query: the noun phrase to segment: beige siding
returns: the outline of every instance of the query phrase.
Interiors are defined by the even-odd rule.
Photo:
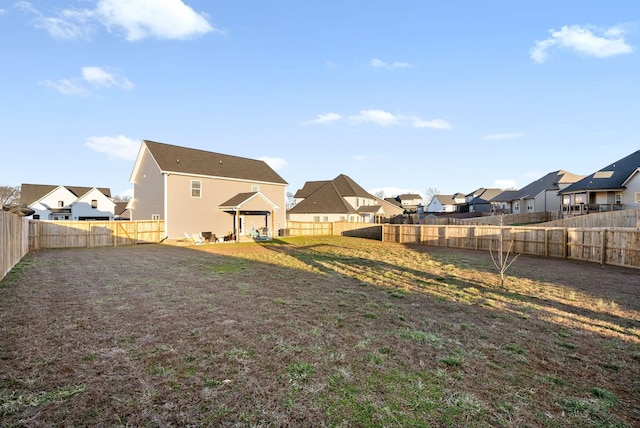
[[[186,232],[190,234],[197,232],[211,232],[219,236],[223,236],[234,229],[234,215],[219,210],[218,206],[237,194],[253,191],[256,183],[252,182],[218,178],[199,177],[171,174],[168,179],[166,232],[169,238],[179,238]],[[273,219],[269,215],[268,226],[276,234],[278,229],[285,227],[285,185],[260,184],[260,192],[278,206]],[[242,234],[248,234],[252,228],[265,227],[265,216],[244,216],[244,220]],[[200,198],[191,197],[191,179],[202,180],[202,190]]]
[[[131,211],[131,220],[151,220],[153,215],[160,215],[159,220],[166,220],[164,217],[164,207],[163,203],[164,195],[164,183],[163,176],[157,165],[147,150],[145,150],[140,163],[140,167],[134,183],[134,199]]]

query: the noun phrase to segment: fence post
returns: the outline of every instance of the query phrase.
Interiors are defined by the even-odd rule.
[[[568,257],[568,229],[566,228],[564,228],[563,233],[563,257],[566,258]]]
[[[544,256],[547,257],[548,257],[548,236],[549,230],[550,229],[546,228],[544,230]]]
[[[604,266],[606,262],[606,256],[607,230],[605,227],[602,232],[601,245],[601,265]]]
[[[472,229],[475,241],[475,249],[477,252],[478,248],[478,237],[477,228],[480,226],[476,226]]]
[[[448,226],[445,225],[444,230],[445,248],[448,248]]]

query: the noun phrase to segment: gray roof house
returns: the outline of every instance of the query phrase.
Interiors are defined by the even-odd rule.
[[[434,213],[448,213],[457,212],[459,204],[465,204],[465,196],[461,193],[457,193],[452,195],[434,195],[427,206],[426,211]]]
[[[164,220],[167,239],[176,239],[199,232],[211,233],[217,237],[230,236],[237,240],[244,236],[250,237],[255,230],[269,228],[272,234],[276,229],[286,228],[285,208],[286,204],[285,193],[287,182],[263,161],[145,140],[141,144],[130,179],[134,186],[134,196],[128,206],[131,220]]]
[[[563,214],[568,216],[615,210],[640,208],[640,149],[623,158],[579,180],[560,191]]]
[[[306,182],[303,187],[296,192],[294,196],[296,204],[287,211],[287,218],[291,221],[316,222],[326,222],[343,221],[373,223],[379,223],[390,217],[402,214],[403,209],[369,193],[348,176],[342,174],[331,180]]]
[[[494,210],[512,214],[545,212],[552,211],[559,211],[561,207],[561,200],[558,192],[584,177],[562,170],[551,172],[527,185],[519,190],[508,190],[501,193],[491,200]]]
[[[20,205],[33,211],[29,217],[34,219],[47,220],[114,220],[116,203],[111,199],[110,188],[36,184],[22,183]]]
[[[465,196],[465,203],[460,207],[459,211],[464,212],[480,212],[478,213],[491,212],[492,207],[490,200],[502,192],[502,190],[497,188],[480,188],[466,195]]]

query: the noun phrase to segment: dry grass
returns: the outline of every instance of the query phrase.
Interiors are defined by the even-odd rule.
[[[348,427],[406,426],[631,427],[640,425],[640,276],[639,271],[559,260],[522,257],[510,268],[504,289],[488,253],[406,246],[351,238],[288,238],[269,242],[180,247],[165,245],[46,251],[28,255],[0,284],[0,413],[3,426],[321,426]]]

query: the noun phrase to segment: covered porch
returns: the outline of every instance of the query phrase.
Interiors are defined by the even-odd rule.
[[[230,240],[237,242],[251,240],[264,240],[269,239],[273,236],[275,224],[275,211],[279,209],[277,205],[263,194],[259,192],[249,192],[245,193],[239,193],[218,206],[220,210],[230,215],[230,227],[229,231],[231,235]]]

